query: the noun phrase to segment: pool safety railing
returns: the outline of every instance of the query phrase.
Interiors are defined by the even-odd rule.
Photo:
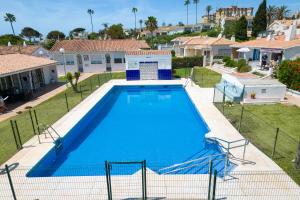
[[[192,85],[193,83],[194,69],[193,67],[191,70],[191,72],[189,76],[188,76],[184,85],[184,89],[189,83],[189,81]]]
[[[220,154],[215,154],[199,158],[187,161],[180,163],[175,164],[168,167],[162,168],[158,170],[160,174],[165,175],[180,172],[180,171],[190,169],[195,167],[208,165],[213,161],[224,160],[225,157],[225,159],[228,157],[225,152]],[[225,165],[227,165],[229,163],[225,161]],[[228,168],[226,167],[228,166],[224,166],[224,169]]]

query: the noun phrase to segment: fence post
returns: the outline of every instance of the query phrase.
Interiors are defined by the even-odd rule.
[[[81,101],[83,100],[82,87],[81,83],[80,85],[80,89]]]
[[[20,149],[24,148],[22,147],[22,143],[19,131],[16,119],[14,122],[16,130],[16,131],[18,138],[20,146]]]
[[[274,158],[276,150],[277,141],[279,132],[279,128],[277,128],[276,131],[275,139],[272,153],[272,158]]]
[[[68,113],[69,112],[69,108],[67,95],[65,92],[65,100]]]
[[[32,111],[34,112],[34,114],[37,126],[38,133],[40,136],[40,129],[38,120],[36,112],[36,110]]]
[[[6,171],[10,186],[13,197],[14,200],[17,200],[15,192],[13,185],[12,179],[10,173],[8,166],[9,165],[5,165],[5,171]]]
[[[208,200],[210,199],[211,193],[211,185],[212,173],[213,163],[211,159],[209,162],[209,179],[208,194]]]
[[[238,131],[240,132],[241,127],[242,123],[243,116],[244,110],[244,105],[242,105],[241,115],[240,118]]]
[[[101,84],[100,79],[100,75],[98,73],[97,77],[99,86],[99,88]]]
[[[16,146],[17,150],[21,149],[20,148],[19,145],[17,141],[15,130],[13,123],[13,122],[11,119],[10,122],[13,134]]]
[[[223,93],[223,97],[222,101],[223,107],[223,116],[224,114],[224,108],[225,104],[224,106],[225,102],[225,87],[224,85]]]
[[[146,175],[146,160],[142,161],[142,179],[143,195],[143,199],[146,200],[147,198],[147,190]]]
[[[90,86],[91,94],[93,90],[92,89],[92,82],[91,77],[89,81],[90,82]]]
[[[217,174],[217,170],[215,170],[214,173],[213,187],[212,196],[212,200],[215,200],[216,188],[216,184]]]
[[[29,113],[32,126],[34,134],[35,136],[36,134],[36,132],[33,120],[33,118],[32,114],[31,109],[29,109]]]
[[[112,200],[111,186],[110,175],[110,166],[108,162],[109,161],[105,161],[105,168],[106,176],[107,188],[108,200]]]

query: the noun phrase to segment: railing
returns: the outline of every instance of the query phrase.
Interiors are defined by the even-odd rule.
[[[40,133],[39,132],[38,137],[39,137],[41,132],[42,134],[43,132],[46,138],[48,133],[53,141],[54,143],[57,139],[56,140],[50,131],[51,130],[53,131],[58,138],[59,139],[61,139],[61,137],[55,129],[50,125],[38,124],[38,126],[37,126],[39,130]],[[40,142],[40,137],[39,140]]]
[[[224,159],[223,156],[226,156],[226,153],[223,153],[219,154],[215,154],[199,158],[187,161],[181,163],[175,164],[171,166],[163,168],[158,170],[160,173],[164,175],[174,173],[183,170],[195,167],[205,163],[209,164],[212,160],[216,161],[217,160],[222,160]],[[220,156],[223,158],[219,159],[216,158]],[[200,161],[202,162],[197,163],[194,162]],[[165,171],[168,170],[170,171],[164,172],[161,171]],[[208,162],[207,162],[207,158],[210,161]],[[193,164],[191,163],[195,163],[196,164]],[[184,166],[185,165],[187,165],[189,166]],[[189,164],[191,164],[192,165],[188,165]],[[183,165],[184,167],[182,167]],[[215,158],[217,159],[214,159]]]
[[[193,83],[192,79],[193,81],[194,68],[192,68],[190,73],[190,77],[189,75],[188,78],[187,77],[186,81],[184,85],[184,89],[188,84],[189,82]]]

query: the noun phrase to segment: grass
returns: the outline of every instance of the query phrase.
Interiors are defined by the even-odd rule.
[[[206,68],[200,67],[195,67],[194,70],[194,74],[193,78],[194,82],[200,86],[200,87],[209,88],[213,88],[216,84],[220,82],[221,78],[221,74],[218,73]],[[173,75],[176,78],[187,78],[189,75],[190,77],[191,69],[192,68],[182,68],[180,69],[175,69]]]
[[[15,120],[17,121],[22,143],[24,143],[34,136],[34,133],[30,118],[29,111],[27,110],[16,116],[2,122],[0,122],[0,164],[4,163],[7,160],[17,152],[16,146],[10,124],[10,120]],[[36,112],[38,117],[39,122],[45,124],[52,124],[55,122],[68,112],[66,104],[65,94],[67,95],[68,101],[69,109],[71,109],[81,102],[81,94],[74,92],[71,88],[67,88],[64,92],[60,93],[53,97],[38,105],[33,108]],[[82,97],[85,98],[89,95],[108,80],[113,79],[125,78],[125,73],[113,73],[111,74],[106,74],[94,75],[83,81],[78,84],[82,89]]]
[[[256,146],[272,159],[300,185],[300,170],[296,169],[292,161],[295,159],[300,136],[300,122],[300,108],[296,106],[291,106],[280,104],[276,104],[272,105],[244,105],[244,112],[241,125],[240,132],[243,136],[247,138]],[[239,127],[242,107],[239,103],[238,105],[224,107],[224,114],[231,123],[238,129]],[[279,129],[275,153],[273,157],[273,149],[274,147],[277,128]],[[223,108],[222,104],[216,104],[216,105],[222,113]]]

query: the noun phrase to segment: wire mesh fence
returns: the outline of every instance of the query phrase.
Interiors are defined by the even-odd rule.
[[[30,167],[23,167],[16,165],[10,165],[7,169],[0,169],[0,200],[21,199],[50,199],[54,200],[63,199],[73,199],[77,200],[86,199],[255,199],[299,199],[300,192],[300,188],[287,174],[282,171],[231,171],[227,173],[225,177],[220,176],[212,166],[208,173],[196,174],[191,173],[165,174],[161,174],[152,170],[150,166],[143,166],[142,163],[134,162],[122,164],[114,162],[110,162],[110,164],[105,163],[92,166],[69,167],[64,169],[65,173],[74,174],[71,176],[66,175],[62,176],[49,175],[45,176],[29,177],[28,174]],[[104,170],[111,172],[101,175],[95,175],[95,171]],[[77,172],[80,176],[75,175]],[[52,169],[44,169],[52,171]]]
[[[297,154],[297,149],[300,144],[300,141],[292,136],[291,134],[281,128],[279,128],[280,124],[276,127],[263,118],[258,116],[251,111],[248,107],[241,104],[232,102],[222,91],[215,87],[214,98],[214,103],[215,105],[238,131],[247,139],[249,140],[257,147],[276,162],[282,168],[300,185],[300,169],[297,169],[294,162],[296,158]]]
[[[1,148],[0,153],[0,163],[2,163],[22,148],[23,144],[33,137],[33,136],[38,134],[37,124],[52,124],[58,120],[82,101],[88,96],[102,85],[113,78],[113,75],[110,73],[100,74],[94,75],[78,83],[78,92],[74,91],[68,83],[68,88],[64,91],[51,98],[40,104],[34,108],[29,107],[21,113],[9,120],[4,121],[0,123],[0,138],[1,136],[0,144]]]

